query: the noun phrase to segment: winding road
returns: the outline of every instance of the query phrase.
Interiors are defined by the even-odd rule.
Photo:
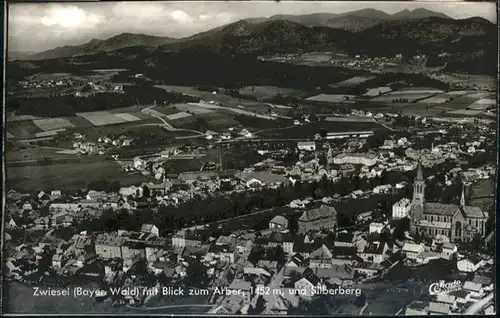
[[[153,117],[154,117],[160,120],[163,124],[145,124],[141,126],[152,125],[158,126],[162,126],[166,128],[167,130],[172,131],[185,131],[195,133],[202,136],[205,136],[205,134],[199,131],[187,129],[182,129],[176,128],[174,127],[170,124],[162,117],[157,115],[152,112],[148,112],[148,110],[150,110],[156,107],[156,105],[154,105],[145,108],[141,110],[141,112]]]

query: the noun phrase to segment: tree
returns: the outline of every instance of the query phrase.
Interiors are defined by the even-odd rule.
[[[143,188],[143,197],[146,198],[150,198],[151,194],[151,192],[148,186],[146,185],[144,185]]]

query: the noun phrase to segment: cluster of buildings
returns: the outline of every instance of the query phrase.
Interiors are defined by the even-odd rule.
[[[106,153],[106,149],[110,147],[126,147],[132,145],[133,139],[128,137],[124,135],[117,136],[112,138],[107,136],[98,138],[97,142],[91,141],[86,140],[85,136],[81,134],[75,133],[73,139],[73,148],[78,151],[84,154],[93,155],[102,155]]]

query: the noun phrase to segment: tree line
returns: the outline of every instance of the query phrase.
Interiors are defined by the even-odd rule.
[[[118,108],[133,106],[139,104],[151,104],[156,101],[158,104],[169,103],[192,102],[198,102],[197,98],[173,92],[168,92],[162,89],[147,85],[140,86],[124,86],[124,93],[109,92],[94,94],[84,97],[79,97],[72,95],[54,94],[41,97],[16,97],[7,99],[6,106],[7,110],[14,111],[19,115],[29,115],[45,117],[67,117],[74,116],[79,112],[103,111]]]

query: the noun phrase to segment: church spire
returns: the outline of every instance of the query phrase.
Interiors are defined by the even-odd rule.
[[[462,186],[462,190],[460,202],[460,206],[464,207],[465,205],[465,186]]]
[[[424,180],[423,175],[421,162],[419,159],[418,163],[417,174],[415,181],[422,181]]]

